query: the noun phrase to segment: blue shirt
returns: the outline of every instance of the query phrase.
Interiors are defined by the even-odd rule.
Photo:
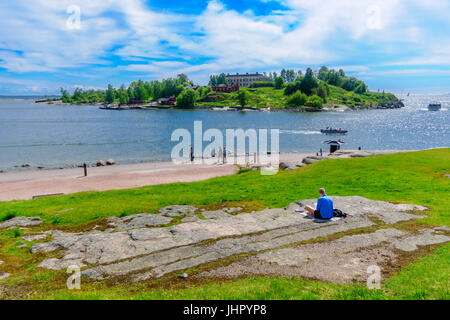
[[[333,218],[334,214],[333,213],[333,200],[326,195],[325,195],[318,199],[317,206],[316,210],[320,211],[322,218],[327,219]]]

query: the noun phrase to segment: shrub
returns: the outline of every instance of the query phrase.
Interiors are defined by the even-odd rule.
[[[300,82],[298,81],[296,82],[292,82],[287,84],[285,89],[284,91],[284,95],[288,95],[286,96],[293,94],[297,91],[300,90]]]
[[[245,90],[240,90],[238,94],[238,99],[241,106],[244,106],[248,104],[249,97],[249,93]]]
[[[0,222],[6,221],[16,217],[17,216],[15,212],[8,212],[8,213],[0,218]]]
[[[275,79],[275,83],[274,84],[276,89],[282,89],[284,86],[284,79],[280,76]]]
[[[274,87],[275,85],[273,81],[257,81],[253,83],[252,86],[254,88],[270,87]]]
[[[195,103],[197,98],[197,93],[194,89],[189,89],[184,91],[179,94],[176,101],[176,105],[179,107],[183,107],[188,108],[195,107]]]
[[[317,109],[321,109],[323,106],[323,99],[320,97],[316,95],[311,95],[313,96],[308,97],[306,105],[309,107]]]
[[[289,106],[294,107],[298,107],[303,106],[306,104],[307,100],[307,96],[299,91],[297,91],[297,92],[293,94],[288,98],[287,103]]]

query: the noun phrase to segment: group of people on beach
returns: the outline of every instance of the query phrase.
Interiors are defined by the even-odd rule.
[[[215,163],[219,164],[223,164],[227,163],[227,151],[225,146],[222,151],[222,147],[219,147],[218,152],[218,153],[216,156],[215,149],[212,156],[215,157],[217,156],[217,162]],[[192,163],[195,159],[194,151],[192,146],[190,146],[190,160]]]

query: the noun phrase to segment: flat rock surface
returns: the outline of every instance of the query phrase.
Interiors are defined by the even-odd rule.
[[[219,210],[202,212],[204,220],[192,214],[198,209],[191,206],[173,206],[162,208],[158,214],[141,214],[121,218],[111,217],[108,222],[114,230],[71,233],[52,231],[47,242],[34,244],[30,249],[32,253],[62,251],[62,257],[45,259],[38,266],[42,268],[59,270],[75,264],[83,268],[83,275],[96,281],[117,276],[129,276],[131,281],[142,281],[191,268],[214,261],[242,254],[250,254],[251,258],[243,259],[229,266],[204,272],[199,276],[230,277],[263,272],[267,274],[297,274],[302,276],[342,282],[350,281],[355,277],[363,279],[368,264],[392,262],[396,257],[396,250],[410,249],[413,244],[424,245],[450,241],[439,229],[415,234],[393,228],[381,229],[370,233],[345,236],[335,240],[310,244],[299,244],[300,242],[373,226],[379,221],[389,224],[425,217],[404,211],[424,211],[425,207],[409,204],[395,204],[379,201],[373,201],[360,197],[333,197],[336,207],[349,214],[347,218],[320,223],[316,220],[307,218],[295,211],[318,200],[311,199],[297,201],[284,208],[267,209],[250,213],[238,213],[242,208],[226,208]],[[160,226],[171,223],[174,215],[184,216],[180,224],[164,227]],[[320,268],[325,263],[327,267]]]
[[[38,217],[16,217],[11,219],[10,219],[0,223],[0,229],[7,228],[20,227],[33,226],[40,225],[42,222],[40,218]]]

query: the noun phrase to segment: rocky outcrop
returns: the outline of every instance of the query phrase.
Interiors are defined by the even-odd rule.
[[[307,205],[311,205],[317,200],[311,199],[294,202],[285,208],[267,209],[257,212],[234,214],[241,208],[227,208],[223,210],[207,211],[201,212],[205,219],[200,219],[193,214],[198,209],[191,206],[174,206],[162,208],[158,214],[142,214],[119,218],[109,218],[110,229],[103,231],[93,231],[81,233],[66,233],[58,231],[51,231],[52,241],[34,244],[31,248],[31,253],[62,251],[62,258],[50,258],[43,261],[38,267],[55,270],[64,269],[71,265],[77,265],[84,268],[83,275],[96,280],[138,272],[129,279],[136,281],[140,281],[197,266],[202,264],[236,255],[277,249],[292,244],[341,232],[372,226],[376,223],[370,216],[376,216],[379,221],[389,224],[424,217],[404,212],[412,210],[425,210],[425,207],[406,204],[392,204],[387,202],[373,201],[359,197],[333,197],[336,207],[349,214],[349,218],[324,221],[311,219],[295,211]],[[396,230],[376,233],[373,238],[362,235],[342,241],[367,245],[375,245],[390,235],[399,239],[405,235],[401,232]],[[190,218],[178,225],[157,227],[168,223],[174,215],[184,216]]]
[[[38,217],[16,217],[11,219],[10,219],[0,223],[0,229],[9,228],[21,227],[36,226],[41,224],[42,222],[40,218]]]

